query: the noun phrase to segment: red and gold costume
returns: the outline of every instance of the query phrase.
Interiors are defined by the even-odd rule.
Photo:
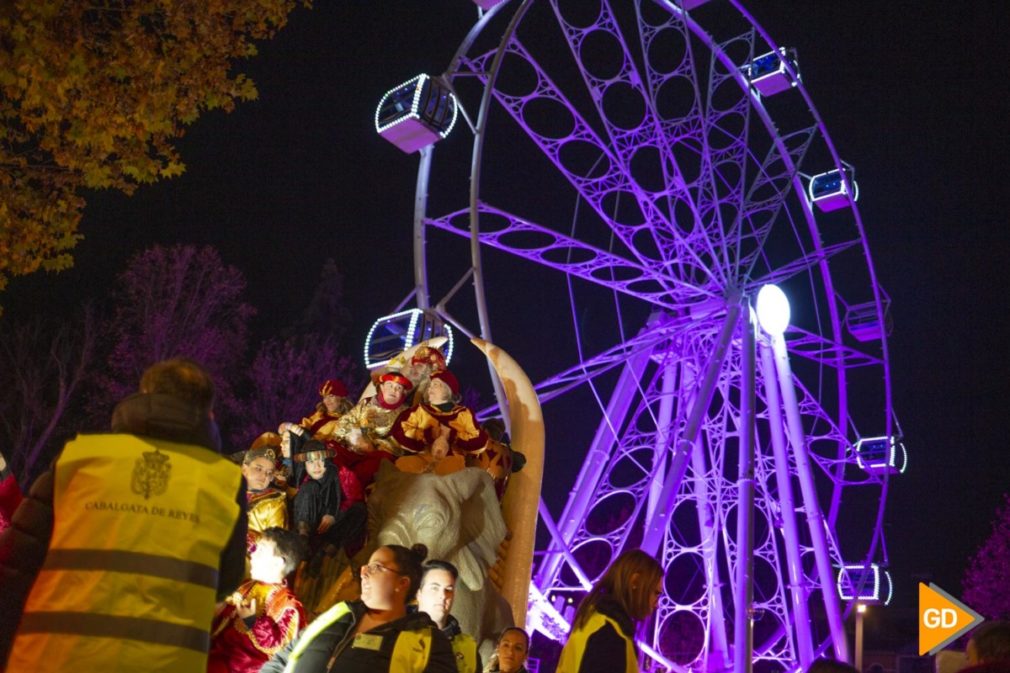
[[[331,438],[354,450],[354,442],[352,436],[357,429],[375,449],[399,456],[401,452],[394,441],[389,437],[392,427],[400,413],[406,406],[402,403],[393,406],[386,404],[381,397],[381,393],[361,401],[339,420],[337,427]]]
[[[295,639],[305,625],[305,613],[302,604],[285,584],[269,584],[249,579],[238,588],[244,602],[254,598],[256,602],[256,614],[245,619],[239,618],[235,606],[230,599],[215,617],[211,629],[212,642],[209,656],[208,673],[254,673],[277,652]]]
[[[22,500],[23,496],[13,474],[8,468],[5,460],[2,454],[0,454],[0,533],[10,526],[13,514]]]
[[[287,495],[279,489],[269,487],[260,491],[247,491],[248,515],[247,549],[251,549],[264,530],[272,527],[287,528]]]
[[[303,418],[299,425],[306,429],[311,438],[323,440],[328,439],[335,433],[340,419],[343,414],[341,411],[329,412],[320,404],[320,407],[308,417]]]
[[[419,453],[429,449],[434,441],[441,435],[443,427],[449,429],[448,443],[450,455],[464,455],[477,453],[486,449],[489,441],[488,435],[476,422],[472,411],[467,407],[457,404],[439,405],[445,409],[423,403],[414,406],[402,413],[393,425],[391,433],[396,442],[407,452]]]
[[[332,412],[328,410],[323,402],[319,403],[315,411],[307,417],[303,418],[299,425],[307,430],[310,438],[323,440],[330,439],[336,430],[338,422],[342,415],[350,409],[350,404],[347,398],[348,392],[346,387],[340,380],[332,379],[322,382],[319,391],[321,397],[325,398],[330,395],[335,396],[338,400],[336,409]]]

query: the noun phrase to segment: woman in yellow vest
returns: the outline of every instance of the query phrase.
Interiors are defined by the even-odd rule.
[[[557,673],[638,673],[637,654],[634,644],[634,635],[636,624],[648,618],[656,608],[661,591],[664,573],[658,561],[638,549],[624,552],[618,557],[581,603],[576,613],[569,638],[561,653]]]
[[[455,659],[450,643],[427,614],[422,612],[407,613],[407,605],[417,592],[422,572],[421,565],[427,553],[424,545],[415,545],[411,550],[396,544],[378,547],[361,571],[361,600],[337,603],[311,623],[298,639],[279,652],[260,669],[261,673],[322,673],[330,671],[345,673],[456,673]]]

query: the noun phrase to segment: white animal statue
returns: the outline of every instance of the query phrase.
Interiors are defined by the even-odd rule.
[[[448,561],[459,569],[453,612],[463,631],[474,636],[486,652],[495,634],[514,622],[510,606],[488,578],[488,570],[495,563],[499,546],[506,536],[506,526],[491,477],[479,468],[467,468],[447,475],[402,473],[387,462],[383,464],[377,475],[374,490],[369,499],[369,527],[376,545],[396,544],[408,547],[420,542],[428,548],[428,558]]]

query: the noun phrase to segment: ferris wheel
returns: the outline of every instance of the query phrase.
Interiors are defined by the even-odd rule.
[[[803,83],[798,54],[777,44],[737,0],[482,0],[478,18],[443,75],[416,78],[388,92],[377,110],[376,129],[407,152],[420,149],[414,232],[415,300],[429,327],[440,322],[506,346],[534,378],[547,425],[547,478],[552,490],[569,492],[563,507],[545,497],[527,625],[554,639],[564,639],[575,604],[623,548],[640,547],[656,555],[667,570],[662,600],[640,643],[651,666],[676,670],[721,670],[751,659],[756,670],[796,670],[822,654],[848,659],[843,619],[857,602],[889,600],[890,585],[883,525],[889,478],[903,471],[906,460],[892,406],[887,344],[889,299],[878,283],[858,208],[855,169],[840,158]]]

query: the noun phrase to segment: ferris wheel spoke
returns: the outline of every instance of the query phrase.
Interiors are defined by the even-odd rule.
[[[778,147],[770,147],[748,190],[741,214],[738,237],[740,241],[738,264],[740,282],[747,282],[751,277],[755,267],[765,253],[768,240],[775,225],[780,222],[780,216],[791,193],[800,167],[817,133],[817,126],[805,128],[782,137],[782,144],[786,149],[788,157],[783,157]],[[807,198],[800,193],[799,198]],[[746,221],[746,231],[743,226]]]
[[[584,384],[618,367],[627,365],[630,360],[642,353],[651,353],[660,344],[666,342],[673,336],[688,325],[690,318],[671,318],[665,315],[656,315],[653,320],[636,335],[629,339],[542,380],[533,386],[541,403],[545,404]],[[478,416],[485,417],[498,411],[497,405],[491,405],[479,411]]]
[[[855,349],[848,345],[805,330],[797,326],[791,325],[786,332],[788,346],[790,354],[797,355],[821,364],[835,368],[850,369],[869,366],[881,366],[883,362],[880,357]]]
[[[728,279],[733,278],[735,246],[731,230],[736,214],[741,211],[748,156],[747,135],[750,119],[749,97],[738,90],[733,81],[734,73],[725,71],[713,56],[705,70],[696,62],[690,30],[679,11],[650,18],[646,12],[653,4],[639,0],[636,4],[643,53],[653,57],[646,60],[648,86],[665,137],[676,139],[670,155],[694,196],[701,244],[708,249],[712,262],[727,270],[723,275]],[[734,92],[730,103],[723,100],[727,90]],[[707,84],[704,99],[699,84],[702,80]],[[683,54],[679,63],[671,53]],[[715,91],[722,93],[720,100],[715,100]]]
[[[650,212],[649,204],[639,202],[631,179],[616,156],[517,39],[513,38],[506,47],[507,58],[517,59],[530,68],[537,81],[532,93],[528,95],[509,95],[496,87],[494,94],[496,100],[582,197],[611,228],[626,248],[632,252],[643,266],[653,265],[657,260],[646,257],[641,252],[650,248],[641,244],[643,237],[652,239],[646,215],[659,216]],[[495,52],[490,52],[475,59],[463,61],[481,81],[487,83],[487,73]],[[543,114],[535,120],[524,115],[524,111],[534,100],[541,110],[549,110],[554,124],[568,126],[563,132],[556,127],[548,127]],[[629,201],[638,205],[625,219],[614,218],[614,212],[621,207],[628,208]]]
[[[552,0],[552,6],[574,59],[578,64],[585,84],[616,155],[634,181],[639,200],[646,202],[650,211],[662,215],[654,223],[663,260],[671,273],[684,277],[696,274],[699,266],[724,286],[721,266],[708,263],[698,255],[699,246],[688,241],[684,235],[695,229],[701,218],[672,148],[674,136],[664,126],[655,92],[650,86],[649,58],[645,58],[646,78],[641,74],[610,4],[604,0],[595,23],[584,28],[567,21],[558,0]],[[685,269],[677,269],[688,258],[695,263]],[[634,109],[634,115],[626,114],[629,107]]]
[[[789,262],[778,265],[764,275],[750,280],[745,287],[751,288],[755,291],[765,284],[780,284],[797,275],[808,271],[816,265],[859,244],[857,239],[847,241],[824,247],[819,250],[806,254]]]
[[[640,264],[559,233],[556,229],[549,228],[490,205],[481,202],[477,208],[482,217],[479,238],[481,244],[497,249],[576,278],[580,278],[639,299],[655,306],[675,310],[683,307],[678,296],[717,298],[707,288],[691,285],[676,278],[668,278],[667,282],[675,292],[655,280],[651,269]],[[425,220],[427,225],[464,237],[470,237],[469,209],[462,209],[442,216]]]
[[[667,283],[671,277],[689,278],[696,284],[718,288],[724,286],[681,233],[668,226],[655,226],[659,222],[669,223],[668,217],[639,185],[629,168],[628,159],[605,142],[516,37],[506,44],[506,57],[517,60],[534,76],[536,83],[531,92],[524,95],[513,95],[496,88],[493,93],[496,100],[589,205],[644,267],[658,269],[653,275],[658,282]],[[471,60],[461,61],[482,81],[487,82],[487,72],[494,53],[489,52]],[[671,272],[671,267],[688,268],[676,274]],[[532,116],[531,109],[539,113]]]

